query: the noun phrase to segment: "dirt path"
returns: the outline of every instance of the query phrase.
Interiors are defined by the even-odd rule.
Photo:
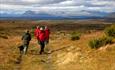
[[[18,55],[20,56],[18,57],[16,63],[15,61],[16,66],[14,70],[21,70],[21,66],[22,60],[22,55]]]
[[[24,56],[20,55],[17,59],[17,62],[15,64],[15,69],[13,70],[55,70],[55,66],[53,66],[53,64],[51,60],[53,59],[51,58],[50,54],[41,54],[43,55],[36,54],[32,54],[28,53],[27,55],[22,55]]]

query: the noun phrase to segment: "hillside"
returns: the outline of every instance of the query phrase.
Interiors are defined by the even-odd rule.
[[[65,20],[61,21],[56,20],[52,21],[50,20],[46,21],[42,20],[38,21],[27,21],[25,20],[21,21],[16,20],[18,21],[0,21],[0,70],[115,70],[115,43],[106,45],[101,48],[97,49],[92,49],[88,46],[88,42],[92,39],[103,36],[104,35],[103,30],[107,27],[108,27],[115,24],[97,20],[93,20],[77,21],[76,20],[68,21]],[[37,25],[47,25],[50,29],[51,30],[50,43],[47,45],[46,46],[45,51],[46,53],[42,55],[39,55],[38,53],[40,49],[40,48],[37,43],[36,38],[32,36],[32,40],[29,46],[28,54],[26,55],[21,56],[19,53],[19,49],[17,47],[22,44],[21,39],[21,37],[26,29],[28,29],[32,31],[32,27],[36,26]],[[77,31],[81,33],[81,35],[80,40],[73,41],[69,38],[71,38],[71,33]],[[105,47],[107,48],[102,48]]]

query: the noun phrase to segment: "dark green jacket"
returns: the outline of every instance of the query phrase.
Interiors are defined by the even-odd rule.
[[[25,33],[22,37],[22,39],[24,43],[25,44],[29,44],[29,42],[31,39],[31,34],[29,33]]]

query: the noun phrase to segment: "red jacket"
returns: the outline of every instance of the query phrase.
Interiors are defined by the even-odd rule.
[[[44,30],[40,30],[39,33],[39,40],[41,41],[45,41],[46,39],[46,35]]]
[[[49,39],[50,30],[47,28],[46,30],[45,28],[46,39]]]
[[[40,29],[35,29],[34,34],[37,39],[38,39],[39,35]]]

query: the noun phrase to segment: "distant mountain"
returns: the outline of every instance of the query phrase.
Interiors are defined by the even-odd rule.
[[[22,14],[22,16],[35,17],[47,17],[52,16],[52,15],[44,13],[36,13],[33,11],[26,11],[26,12]]]
[[[90,16],[92,15],[86,16],[64,16],[66,17],[59,15],[61,16],[53,15],[45,13],[41,12],[43,13],[36,13],[33,11],[27,10],[29,11],[27,11],[20,16],[25,19],[25,18],[30,19],[98,19],[103,18],[98,15],[96,15],[100,13],[98,12],[94,12],[95,14],[95,15]],[[90,11],[89,11],[86,12],[92,13],[94,13]],[[105,13],[104,12],[104,14],[105,14]]]
[[[83,10],[80,12],[87,12],[91,14],[92,15],[82,16],[76,16],[78,15],[74,16],[65,16],[65,17],[61,15],[58,15],[60,16],[50,14],[43,12],[39,12],[37,13],[33,11],[29,10],[27,11],[26,11],[22,14],[13,14],[1,13],[0,15],[0,19],[30,19],[35,20],[44,19],[42,20],[47,19],[101,19],[106,17],[104,16],[108,16],[105,18],[110,17],[108,18],[113,17],[114,17],[115,13],[109,13],[103,12],[93,11],[89,11]]]
[[[113,12],[109,14],[105,17],[110,18],[114,18],[115,20],[115,12]]]
[[[23,16],[21,17],[25,17],[35,19],[61,19],[65,17],[59,16],[57,16],[45,13],[36,13],[33,11],[27,11],[21,15]]]
[[[30,19],[34,20],[45,19],[61,19],[65,18],[61,16],[57,16],[45,13],[36,13],[33,11],[27,10],[29,11],[26,11],[22,14],[17,15],[13,14],[10,15],[5,13],[3,14],[4,13],[0,14],[0,19],[28,19],[32,20]]]
[[[104,17],[108,14],[110,13],[98,11],[93,11],[83,10],[80,12],[86,12],[92,14],[90,16],[103,17]]]
[[[33,11],[28,10],[28,11],[25,12],[21,15],[24,16],[35,16],[37,14]]]

